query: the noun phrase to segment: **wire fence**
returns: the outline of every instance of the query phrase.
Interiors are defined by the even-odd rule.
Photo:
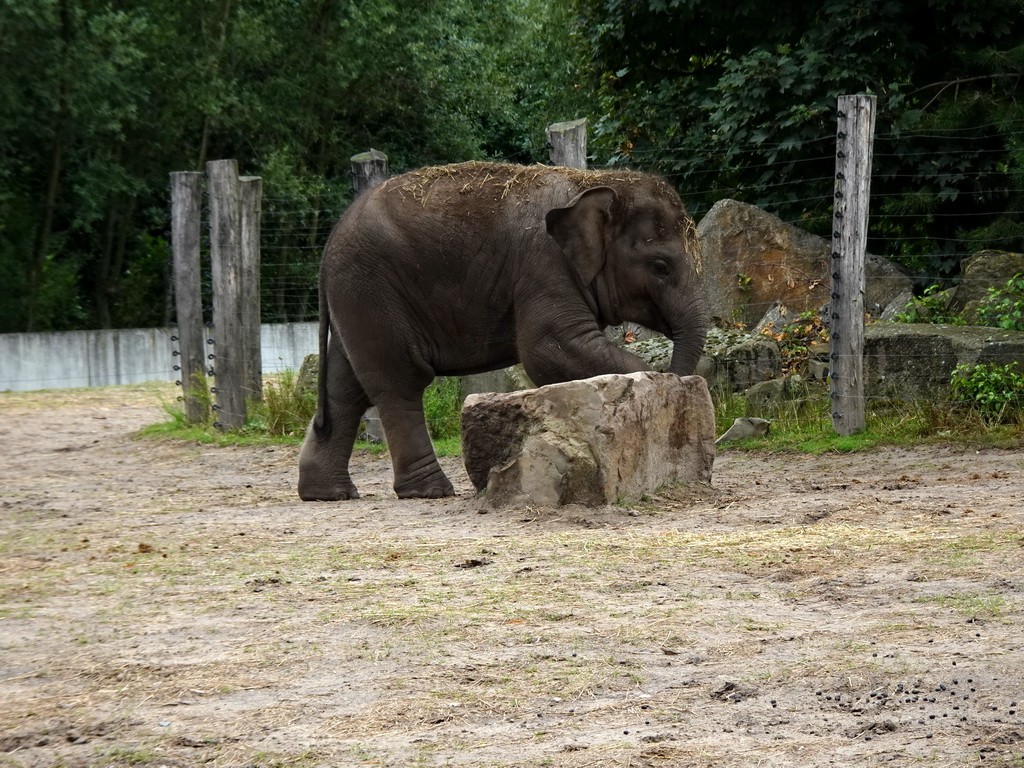
[[[1024,208],[1024,189],[1013,166],[1013,152],[1024,146],[1024,121],[1015,124],[980,125],[965,129],[877,134],[874,146],[869,252],[906,265],[908,270],[872,275],[877,285],[907,286],[909,269],[916,292],[929,285],[948,287],[955,283],[958,263],[983,247],[1024,251],[1019,224]],[[661,175],[678,187],[696,221],[704,217],[716,199],[732,198],[749,203],[789,224],[827,239],[831,230],[834,196],[835,137],[832,133],[785,145],[757,144],[732,149],[728,164],[713,169],[706,160],[685,149],[637,150],[632,161],[641,169],[670,156],[674,170]],[[286,195],[266,186],[261,215],[261,308],[263,323],[309,323],[318,319],[318,264],[330,231],[352,198],[350,180],[298,179],[288,188],[313,191]],[[68,375],[47,373],[45,368],[14,383],[0,380],[0,389],[23,389],[81,385]],[[120,364],[132,368],[122,381],[174,377],[167,367],[132,356]],[[901,356],[908,377],[914,368],[936,368],[935,351],[910,348]],[[277,370],[294,367],[295,349],[264,349],[263,356]],[[995,350],[981,354],[981,359],[1024,360],[1024,351],[1008,341]],[[748,175],[758,171],[760,182],[753,186],[729,185],[738,168]],[[892,362],[873,350],[869,340],[867,368]],[[933,395],[926,399],[931,405],[950,404],[950,399]],[[869,399],[879,404],[892,398],[868,392]],[[211,286],[204,282],[204,303],[209,309]],[[720,360],[721,365],[741,364],[741,358]],[[947,359],[939,377],[946,376],[951,369]],[[773,154],[772,163],[760,159]],[[768,311],[771,301],[758,308]]]

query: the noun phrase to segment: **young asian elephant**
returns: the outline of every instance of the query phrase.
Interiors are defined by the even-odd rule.
[[[670,370],[679,375],[691,375],[703,349],[708,315],[699,282],[700,262],[694,227],[675,191],[661,179],[631,171],[594,171],[474,162],[419,170],[393,178],[360,196],[342,216],[324,250],[320,278],[320,361],[317,412],[307,432],[299,463],[299,496],[305,500],[335,500],[359,497],[347,468],[362,415],[371,404],[377,406],[393,461],[394,487],[399,497],[440,497],[454,494],[453,486],[438,464],[424,419],[422,393],[435,377],[467,375],[521,363],[536,385],[648,369],[644,361],[612,344],[601,329],[630,320],[667,335],[675,344]]]

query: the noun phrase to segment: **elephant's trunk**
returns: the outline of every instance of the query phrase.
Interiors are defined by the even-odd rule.
[[[692,375],[703,352],[707,333],[707,320],[702,301],[694,303],[684,315],[671,324],[671,333],[669,337],[673,340],[673,353],[670,365],[669,372],[682,376]]]
[[[687,376],[693,374],[702,351],[705,334],[701,332],[699,341],[691,337],[684,341],[677,338],[673,343],[673,353],[669,369],[670,372],[680,376]]]

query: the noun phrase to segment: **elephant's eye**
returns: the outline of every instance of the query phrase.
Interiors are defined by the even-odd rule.
[[[649,264],[649,269],[654,276],[660,279],[664,279],[670,276],[671,270],[668,262],[662,259],[654,259]]]

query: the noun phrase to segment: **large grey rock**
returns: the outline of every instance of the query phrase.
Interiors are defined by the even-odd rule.
[[[297,389],[301,394],[316,397],[318,392],[319,354],[314,353],[306,355],[300,367],[296,382]]]
[[[718,390],[734,392],[743,391],[760,382],[782,376],[782,360],[779,346],[773,339],[758,333],[753,334],[713,328],[709,333],[704,355],[698,365],[697,373],[705,377],[711,387]]]
[[[463,399],[472,394],[491,392],[498,392],[502,393],[534,388],[535,384],[529,379],[521,363],[510,367],[482,373],[464,376],[460,378]]]
[[[781,354],[777,343],[772,339],[760,334],[752,334],[737,330],[710,328],[703,355],[699,361],[694,373],[706,379],[710,388],[726,391],[742,391],[756,383],[781,375]],[[667,372],[671,361],[672,351],[672,342],[663,335],[624,345],[625,349],[640,357],[655,371]]]
[[[744,394],[747,401],[746,413],[751,417],[776,418],[783,416],[790,416],[811,396],[811,386],[801,376],[791,376],[760,382],[750,387]]]
[[[944,398],[948,393],[952,371],[958,365],[993,362],[1003,365],[1016,361],[1024,365],[1024,333],[978,326],[953,326],[932,324],[878,323],[867,324],[865,332],[864,382],[866,395],[907,400]]]
[[[704,278],[712,316],[725,326],[737,322],[750,326],[758,322],[775,302],[780,302],[797,315],[807,311],[817,311],[829,301],[832,266],[830,242],[784,222],[754,206],[732,200],[721,200],[712,207],[698,225],[697,231],[703,254]],[[865,267],[866,283],[865,312],[877,317],[897,295],[912,288],[910,272],[882,257],[867,255]]]
[[[985,250],[961,260],[961,280],[952,299],[952,309],[964,312],[969,319],[976,315],[978,307],[987,299],[991,288],[999,289],[1004,287],[1009,279],[1024,272],[1024,254],[992,250]]]
[[[514,393],[470,395],[462,410],[462,450],[468,473],[477,490],[487,489],[487,507],[498,508],[529,505],[554,506],[575,503],[590,505],[633,502],[667,484],[683,482],[709,483],[714,457],[714,411],[705,381],[698,376],[682,377],[652,371],[623,375],[607,375]]]
[[[899,312],[905,305],[903,299],[907,293],[912,291],[914,279],[912,272],[904,267],[881,256],[866,254],[865,269],[865,287],[866,293],[864,303],[865,312],[873,318],[878,318],[891,306],[897,306]]]

